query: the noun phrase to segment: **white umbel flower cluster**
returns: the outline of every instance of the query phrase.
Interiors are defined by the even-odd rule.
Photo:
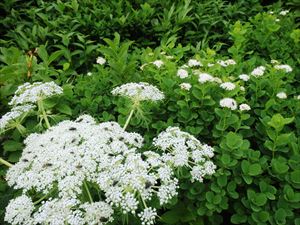
[[[193,86],[189,83],[182,83],[181,82],[180,87],[182,90],[187,90],[188,92],[191,88]]]
[[[139,216],[142,223],[140,224],[143,225],[153,225],[155,221],[155,219],[157,215],[156,209],[154,208],[148,207],[150,208],[145,208],[144,211],[139,213],[138,216]]]
[[[286,15],[289,13],[289,10],[284,10],[280,12],[279,15],[285,16]]]
[[[106,61],[103,57],[99,57],[96,59],[96,63],[102,65],[103,65],[107,62]]]
[[[256,68],[251,72],[251,75],[255,77],[259,77],[263,76],[266,69],[264,66],[260,66]]]
[[[188,71],[184,69],[179,69],[177,72],[177,76],[178,76],[182,79],[189,77],[188,76]]]
[[[0,131],[5,129],[5,128],[9,127],[9,125],[15,121],[20,120],[18,119],[22,120],[22,117],[27,115],[26,114],[28,113],[35,108],[35,106],[28,104],[24,104],[26,105],[22,105],[13,107],[11,111],[3,115],[0,120]]]
[[[201,62],[195,59],[190,59],[188,62],[188,66],[190,67],[203,66]]]
[[[276,94],[277,98],[282,99],[286,99],[287,98],[287,94],[284,92],[279,92],[278,94],[277,92],[277,96]]]
[[[143,146],[143,139],[139,134],[126,132],[118,123],[108,122],[97,124],[93,118],[85,114],[74,121],[63,121],[41,134],[32,134],[25,139],[25,147],[19,162],[9,168],[6,177],[8,184],[17,189],[23,189],[23,193],[26,194],[33,190],[47,194],[56,192],[56,198],[48,200],[35,208],[35,213],[31,215],[32,210],[28,201],[23,204],[11,204],[6,210],[6,221],[12,221],[17,212],[24,212],[21,217],[15,221],[24,220],[24,224],[69,224],[73,225],[94,224],[103,224],[112,220],[113,208],[121,209],[122,213],[131,213],[135,215],[139,210],[141,198],[146,202],[156,196],[162,205],[166,203],[177,194],[178,182],[173,171],[175,166],[182,165],[179,152],[181,145],[175,145],[173,153],[160,154],[150,151],[142,153],[137,152]],[[191,152],[199,150],[203,151],[202,158],[213,157],[212,149],[201,145],[199,141],[186,133],[178,131],[177,139],[178,144],[185,138],[188,144],[185,149],[189,157],[202,164],[201,158],[197,161]],[[81,203],[82,187],[92,183],[97,186],[104,202],[86,203]],[[151,224],[155,217],[153,213],[145,211],[139,216],[144,224]],[[161,136],[154,143],[159,144]],[[31,211],[24,211],[23,205]],[[168,165],[172,159],[174,165]]]
[[[247,104],[244,103],[244,104],[239,105],[239,110],[242,111],[247,111],[251,110],[251,107]]]
[[[7,207],[6,208],[5,221],[13,225],[18,225],[22,224],[26,225],[27,224],[32,224],[32,220],[31,215],[34,209],[34,205],[31,199],[25,195],[22,195],[10,201]]]
[[[220,87],[225,90],[230,91],[235,89],[236,85],[234,83],[230,82],[225,82],[221,84]]]
[[[217,63],[223,67],[228,67],[230,65],[234,65],[237,63],[232,59],[226,59],[228,60],[223,61],[225,60],[218,60]]]
[[[167,163],[165,164],[176,168],[183,167],[192,168],[191,177],[192,175],[192,181],[196,180],[202,182],[205,175],[212,175],[215,171],[216,166],[209,160],[214,156],[213,148],[205,144],[203,144],[193,136],[188,133],[182,131],[177,127],[170,127],[158,135],[158,137],[154,139],[153,144],[157,147],[164,151],[164,155],[162,155],[162,159]],[[196,170],[198,172],[192,172]]]
[[[240,76],[239,74],[239,79],[240,79],[246,82],[247,81],[251,78],[246,74],[241,74]]]
[[[232,110],[236,110],[237,108],[237,103],[234,99],[230,98],[224,98],[220,100],[220,106],[224,108],[228,108]]]
[[[151,63],[156,66],[158,68],[162,67],[164,64],[165,63],[161,60],[156,60]]]
[[[208,82],[215,82],[215,80],[213,76],[207,73],[199,73],[199,76],[198,81],[202,84]]]
[[[29,83],[24,83],[23,85],[19,86],[15,93],[14,97],[12,99],[9,103],[9,105],[18,105],[28,103],[36,103],[40,100],[41,100],[45,99],[54,95],[58,95],[63,93],[63,89],[52,81],[44,83],[40,82],[36,82],[31,84]]]
[[[293,70],[291,66],[287,65],[276,65],[273,67],[277,70],[282,70],[287,73],[294,71]]]
[[[114,95],[118,95],[122,96],[127,97],[135,101],[143,101],[147,100],[152,101],[158,101],[164,99],[164,95],[158,88],[154,86],[144,82],[139,82],[141,83],[128,83],[120,86],[113,89],[111,93]]]

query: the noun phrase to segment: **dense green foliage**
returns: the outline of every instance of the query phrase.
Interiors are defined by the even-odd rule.
[[[167,95],[164,102],[150,106],[144,104],[143,113],[133,118],[128,129],[144,134],[147,141],[169,126],[176,126],[196,136],[199,140],[214,146],[216,154],[213,159],[217,167],[217,173],[202,183],[191,183],[183,173],[180,189],[180,195],[165,208],[160,209],[161,218],[158,224],[300,224],[300,100],[296,98],[300,93],[300,39],[298,1],[277,2],[270,5],[264,5],[258,1],[178,1],[81,1],[19,1],[7,0],[0,3],[2,8],[0,50],[0,89],[1,114],[9,111],[8,102],[18,86],[26,82],[53,80],[64,88],[64,95],[46,100],[46,109],[51,116],[50,123],[54,124],[66,118],[74,118],[86,112],[101,121],[113,120],[124,124],[130,109],[127,100],[114,97],[110,93],[113,87],[128,82],[144,81],[155,85]],[[177,70],[191,58],[197,59],[204,64],[199,70],[213,75],[223,80],[235,83],[237,88],[231,91],[224,91],[214,83],[201,84],[191,68],[186,68],[190,76],[183,80],[176,76]],[[1,156],[12,163],[17,162],[22,152],[24,137],[15,129],[1,135]],[[18,193],[7,186],[5,179],[6,166],[0,166],[0,223],[2,224],[4,209],[10,199]],[[219,100],[225,97],[233,97],[239,104],[246,103],[252,107],[248,112],[234,111],[220,107]],[[28,133],[44,131],[44,127],[39,125],[35,115],[30,115],[24,123]],[[255,68],[262,65],[267,69],[262,77],[253,77],[247,82],[237,79],[240,74],[249,74]],[[274,65],[270,63],[272,59],[291,66],[293,70],[290,74],[274,69]],[[217,60],[233,58],[237,64],[224,67],[218,65]],[[192,84],[190,91],[182,90],[179,85],[183,82]],[[159,69],[150,63],[161,59],[165,64]],[[95,64],[99,55],[108,61],[103,65]],[[287,93],[287,99],[280,99],[275,95],[282,91]],[[278,13],[286,8],[291,10],[285,17]],[[121,223],[116,219],[114,224]]]

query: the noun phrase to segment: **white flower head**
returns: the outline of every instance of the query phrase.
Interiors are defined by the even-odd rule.
[[[226,67],[230,65],[234,65],[237,63],[232,59],[226,59],[228,60],[223,61],[225,60],[218,60],[217,63],[223,67]]]
[[[237,103],[234,99],[230,98],[224,98],[220,100],[220,106],[224,108],[228,108],[232,110],[236,110],[237,108]]]
[[[294,71],[293,70],[291,66],[287,65],[276,65],[273,67],[277,70],[282,70],[286,72],[287,73]]]
[[[141,225],[153,225],[155,221],[156,215],[157,217],[157,212],[155,208],[147,207],[149,208],[146,208],[141,212],[137,215],[139,216],[141,221]]]
[[[187,90],[188,92],[191,88],[192,87],[190,83],[182,83],[181,82],[180,87],[182,90]]]
[[[247,104],[243,104],[239,105],[239,110],[242,111],[247,111],[251,110],[251,107]]]
[[[240,76],[239,74],[239,79],[240,79],[246,82],[247,81],[251,78],[246,74],[241,74]]]
[[[220,86],[222,89],[230,91],[235,89],[236,85],[233,83],[229,82],[225,82],[220,85]]]
[[[201,62],[195,59],[190,59],[188,62],[188,66],[190,67],[203,66]]]
[[[278,94],[277,92],[277,96],[276,94],[277,98],[282,99],[286,99],[287,98],[287,94],[284,92],[279,92]]]
[[[179,69],[177,72],[177,76],[178,76],[182,79],[189,77],[188,76],[188,71],[184,69]]]
[[[161,60],[156,60],[151,63],[153,64],[158,68],[160,68],[163,64],[164,66],[164,62]]]
[[[9,101],[9,105],[16,105],[28,103],[36,103],[40,100],[41,100],[45,99],[54,95],[58,95],[63,93],[63,89],[52,81],[44,83],[40,82],[36,82],[31,84],[29,83],[25,83],[17,88],[17,89],[14,96],[10,102]]]
[[[25,195],[22,195],[10,201],[7,207],[6,206],[6,211],[4,220],[9,223],[15,225],[24,224],[31,224],[31,213],[32,215],[34,209],[34,205],[31,199]]]
[[[300,100],[300,95],[299,95],[295,97],[297,98],[295,99]]]
[[[285,16],[286,15],[289,13],[289,10],[284,10],[280,12],[279,15]]]
[[[131,99],[139,101],[143,101],[147,100],[152,101],[158,101],[164,99],[164,95],[158,88],[154,86],[144,82],[139,82],[141,83],[128,83],[120,86],[113,89],[111,93],[114,95],[118,95],[130,98]]]
[[[208,82],[213,82],[215,81],[213,76],[207,73],[199,73],[199,76],[198,81],[202,84]]]
[[[106,63],[106,59],[102,57],[97,57],[96,62],[97,64],[104,65]]]
[[[35,108],[35,106],[34,105],[26,104],[24,105],[22,105],[13,107],[11,111],[3,115],[0,120],[0,130],[4,130],[5,128],[9,127],[10,124],[18,120],[18,119],[22,119],[22,116],[24,116]]]
[[[259,77],[263,76],[266,68],[264,66],[260,66],[256,68],[251,72],[251,75],[255,77]]]
[[[88,76],[92,76],[92,72],[88,72],[87,75]]]
[[[245,91],[245,87],[244,86],[240,86],[240,90],[243,91]]]
[[[85,203],[79,207],[84,210],[83,217],[86,224],[102,225],[112,221],[113,219],[113,217],[112,216],[114,211],[113,211],[112,207],[108,204],[100,201],[100,202],[89,203]]]
[[[38,209],[34,210],[34,215],[27,213],[28,220],[33,221],[24,224],[68,224],[72,225],[101,224],[112,221],[113,213],[113,208],[118,208],[124,213],[131,213],[135,215],[143,201],[149,201],[156,196],[161,204],[165,204],[177,194],[178,182],[173,172],[173,168],[166,163],[170,157],[165,152],[161,155],[155,152],[148,151],[143,154],[139,151],[143,144],[143,139],[140,134],[126,132],[117,122],[106,122],[97,124],[93,118],[87,115],[83,115],[74,121],[63,121],[52,127],[41,134],[32,134],[25,139],[23,152],[19,162],[9,168],[6,177],[8,184],[17,189],[23,189],[23,194],[34,190],[48,195],[55,188],[58,193],[56,198],[43,201]],[[82,193],[83,184],[88,186],[92,182],[103,194],[104,202],[82,203],[79,197]],[[187,148],[184,160],[181,160],[179,152],[175,152],[172,159],[181,166],[190,156],[189,149],[204,148],[204,145],[198,146],[196,141],[187,138],[186,143]],[[144,212],[139,216],[146,225],[156,218]],[[203,154],[204,159],[210,158],[213,154]],[[7,214],[7,221],[16,214]]]
[[[193,136],[186,132],[181,131],[178,127],[168,127],[167,129],[159,134],[157,138],[154,139],[153,144],[165,152],[165,155],[162,156],[162,160],[166,162],[167,165],[172,165],[176,168],[179,167],[191,167],[190,162],[194,162],[191,164],[193,165],[197,164],[202,166],[214,156],[213,152],[213,148],[205,144],[203,144]],[[201,177],[203,177],[207,174],[204,170]],[[198,181],[202,182],[203,179],[197,179]]]

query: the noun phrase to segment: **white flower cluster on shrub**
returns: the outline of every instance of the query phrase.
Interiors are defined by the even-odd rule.
[[[203,144],[191,135],[181,131],[177,128],[169,128],[155,139],[154,145],[162,150],[162,154],[153,151],[139,152],[144,140],[140,134],[127,132],[116,122],[106,122],[97,124],[93,118],[84,114],[74,121],[63,121],[41,134],[32,134],[25,139],[25,147],[19,162],[8,170],[6,178],[9,185],[17,189],[23,189],[23,195],[11,201],[6,210],[5,220],[12,224],[36,224],[40,223],[51,224],[104,224],[108,221],[112,221],[115,210],[119,209],[124,213],[131,213],[139,216],[143,224],[153,224],[156,217],[156,210],[145,206],[141,208],[141,202],[146,202],[155,197],[159,199],[161,206],[177,195],[178,181],[174,174],[174,170],[184,166],[189,169],[190,160],[194,163],[191,174],[193,180],[203,181],[204,175],[212,175],[216,167],[209,159],[213,156],[213,148]],[[83,193],[83,188],[89,184],[97,185],[102,201],[88,203],[82,202],[80,197]],[[27,195],[33,190],[46,194],[57,193],[55,198],[44,201],[41,206],[34,205]]]

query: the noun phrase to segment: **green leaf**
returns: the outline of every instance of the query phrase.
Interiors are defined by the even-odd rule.
[[[246,223],[247,219],[247,216],[244,214],[234,214],[231,218],[231,222],[234,224],[241,224]]]
[[[300,184],[300,170],[296,170],[292,172],[291,172],[290,176],[292,181],[295,183]]]
[[[280,157],[281,158],[276,158],[272,159],[271,163],[272,169],[275,173],[280,174],[286,173],[288,171],[289,167],[287,164],[286,160],[284,158]]]
[[[251,176],[256,176],[262,173],[262,169],[260,164],[256,163],[255,164],[251,164],[249,167],[249,173],[247,173]]]
[[[56,109],[60,112],[67,115],[72,115],[72,110],[68,105],[64,104],[60,104],[56,106]]]
[[[253,221],[260,222],[267,222],[269,219],[269,213],[266,211],[259,211],[261,212],[256,212],[252,213],[252,218],[255,220]]]
[[[276,144],[278,146],[282,146],[288,144],[290,142],[290,138],[292,133],[285,133],[287,134],[282,134],[277,137]]]
[[[231,132],[230,132],[226,135],[225,140],[226,138],[226,144],[229,148],[234,149],[236,149],[242,146],[243,142],[242,137],[239,135],[235,133]]]
[[[4,151],[7,152],[12,152],[22,150],[23,146],[23,144],[22,143],[11,140],[7,140],[9,141],[6,141],[2,143]]]
[[[294,119],[294,117],[289,118],[285,118],[280,114],[275,114],[267,124],[272,127],[278,132],[282,130],[284,126],[285,125],[291,123]]]
[[[276,222],[278,225],[282,225],[286,224],[286,217],[287,215],[284,209],[282,208],[278,208],[280,209],[276,210],[275,214],[275,218]]]

